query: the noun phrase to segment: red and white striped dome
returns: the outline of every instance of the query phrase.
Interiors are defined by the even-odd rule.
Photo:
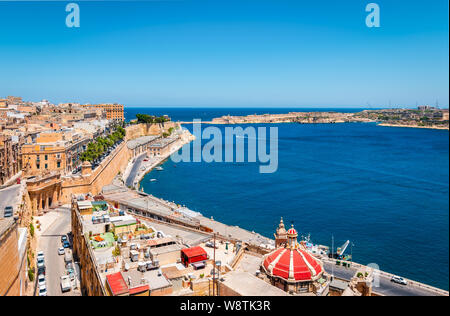
[[[298,235],[298,234],[294,227],[292,226],[287,232],[287,234],[292,236],[293,237],[297,237]]]
[[[271,277],[278,277],[289,282],[302,282],[316,280],[321,276],[323,269],[319,260],[315,258],[305,250],[295,247],[297,248],[280,248],[267,255],[264,259],[263,264],[264,271]]]

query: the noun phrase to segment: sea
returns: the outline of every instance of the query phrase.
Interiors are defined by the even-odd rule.
[[[227,224],[241,227],[272,238],[281,216],[287,226],[294,225],[301,236],[309,235],[314,243],[331,246],[333,238],[335,248],[350,239],[352,246],[346,250],[353,255],[353,260],[362,264],[376,263],[382,270],[444,289],[449,290],[449,131],[378,126],[374,123],[309,124],[289,123],[285,124],[258,124],[257,127],[278,127],[278,168],[275,173],[259,173],[259,163],[191,162],[175,162],[169,158],[163,165],[163,171],[152,171],[142,180],[141,185],[145,192],[177,203]],[[156,115],[168,115],[175,121],[209,120],[224,115],[241,115],[275,113],[287,113],[293,111],[332,111],[355,112],[363,109],[223,108],[175,108],[127,107],[125,111],[127,120],[133,119],[137,113]],[[226,125],[217,125],[223,133]],[[192,124],[183,126],[192,131]]]

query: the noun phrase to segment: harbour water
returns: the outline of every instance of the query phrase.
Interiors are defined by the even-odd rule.
[[[257,126],[277,126],[279,130],[279,167],[277,172],[272,174],[260,174],[256,163],[174,163],[170,159],[163,165],[164,171],[153,171],[144,178],[141,184],[145,191],[159,197],[184,204],[191,209],[228,224],[235,225],[271,237],[282,215],[288,225],[292,221],[301,235],[311,234],[313,242],[330,245],[333,234],[336,247],[350,239],[353,243],[353,259],[363,264],[376,263],[383,270],[448,290],[449,282],[449,131],[404,128],[381,127],[371,123],[350,123],[346,124],[282,124]],[[205,120],[224,115],[241,115],[269,113],[284,113],[309,109],[161,109],[145,108],[135,109],[127,108],[126,112],[128,120],[138,112],[158,115],[167,114],[175,120],[189,121],[196,117]],[[360,111],[349,109],[345,111]]]

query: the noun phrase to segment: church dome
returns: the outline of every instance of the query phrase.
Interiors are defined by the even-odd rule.
[[[287,231],[287,243],[283,246],[273,251],[264,257],[262,266],[264,270],[269,277],[281,278],[289,283],[305,282],[317,280],[323,274],[323,268],[321,262],[313,256],[297,242],[298,233],[293,226]]]
[[[319,278],[323,271],[322,267],[319,260],[315,258],[305,250],[298,248],[279,248],[269,254],[264,258],[263,267],[268,276],[280,278],[289,282],[303,282],[315,280]]]

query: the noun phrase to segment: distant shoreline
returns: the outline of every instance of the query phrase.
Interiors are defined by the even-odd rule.
[[[375,122],[353,121],[345,122],[341,121],[337,122],[323,122],[307,123],[291,122],[287,121],[271,122],[239,122],[231,123],[233,122],[227,123],[223,122],[205,121],[201,121],[201,124],[214,125],[242,125],[265,124],[294,124],[292,123],[301,124],[331,124],[354,123],[376,123],[377,126],[390,127],[414,128],[441,130],[445,130],[449,131],[449,127],[429,126],[421,126],[413,125],[399,124],[379,123]],[[190,125],[195,123],[193,122],[181,121],[177,123],[179,123],[182,125]]]
[[[376,125],[378,126],[391,127],[414,128],[429,129],[441,130],[445,130],[449,131],[449,129],[448,127],[430,126],[424,126],[410,125],[396,124],[380,123]]]

